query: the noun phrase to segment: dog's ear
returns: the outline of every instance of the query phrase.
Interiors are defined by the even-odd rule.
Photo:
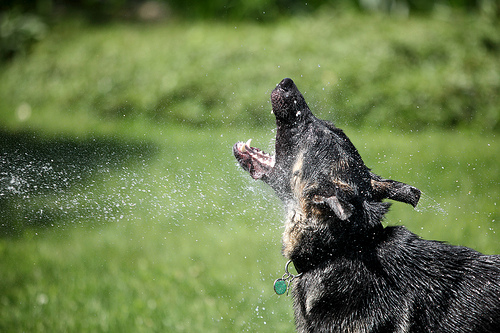
[[[352,215],[354,207],[349,203],[345,202],[334,195],[327,197],[319,195],[314,195],[312,201],[317,204],[326,204],[335,214],[338,218],[342,220],[346,220]]]
[[[421,195],[421,191],[417,188],[401,182],[391,180],[383,179],[376,175],[372,174],[372,178],[371,182],[372,190],[373,197],[377,200],[390,199],[398,201],[412,205],[414,208],[417,205]]]

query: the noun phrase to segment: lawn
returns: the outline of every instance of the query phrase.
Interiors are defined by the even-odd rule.
[[[251,138],[256,146],[273,151],[274,125],[268,95],[280,78],[292,76],[318,116],[332,120],[344,129],[375,173],[411,184],[424,191],[418,208],[395,202],[385,224],[405,225],[422,237],[473,247],[485,253],[500,253],[498,229],[500,186],[498,127],[498,89],[500,82],[498,55],[484,48],[470,49],[484,38],[495,38],[495,27],[475,16],[401,19],[373,16],[319,14],[313,17],[293,17],[273,24],[184,22],[149,25],[115,23],[96,27],[77,22],[58,27],[26,57],[17,58],[0,68],[0,136],[2,140],[0,179],[0,332],[233,332],[294,331],[290,297],[273,294],[272,282],[283,275],[285,260],[280,256],[283,212],[279,201],[265,184],[254,181],[237,166],[230,150],[234,142]],[[473,29],[457,23],[471,23]]]

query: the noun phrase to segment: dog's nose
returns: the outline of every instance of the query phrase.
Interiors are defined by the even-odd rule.
[[[284,78],[279,84],[279,86],[283,89],[288,91],[289,90],[294,86],[294,83],[292,79],[288,78]]]

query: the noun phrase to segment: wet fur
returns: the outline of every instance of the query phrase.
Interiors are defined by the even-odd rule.
[[[383,228],[381,221],[391,205],[383,199],[392,199],[416,206],[421,192],[413,186],[380,177],[366,167],[356,149],[343,131],[329,122],[316,119],[292,80],[284,79],[273,92],[271,97],[277,125],[275,165],[260,178],[272,187],[285,204],[288,212],[283,237],[283,254],[292,261],[302,275],[294,281],[293,294],[296,328],[300,332],[500,332],[500,257],[484,255],[471,249],[422,239],[402,226]],[[237,160],[248,159],[240,145],[233,149]]]

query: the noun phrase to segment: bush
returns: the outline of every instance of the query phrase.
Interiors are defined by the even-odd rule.
[[[6,12],[0,16],[0,61],[3,60],[12,58],[15,54],[25,54],[34,43],[42,39],[47,34],[47,26],[39,17],[32,14],[20,14],[13,12]]]
[[[199,19],[267,21],[275,20],[284,15],[291,15],[314,12],[318,10],[322,10],[326,7],[338,10],[353,9],[371,12],[381,12],[397,14],[428,14],[443,5],[436,5],[436,1],[430,0],[330,0],[326,1],[318,0],[259,0],[255,1],[235,0],[213,0],[209,1],[201,0],[192,1],[178,0],[108,0],[104,1],[98,0],[25,0],[21,2],[14,0],[4,0],[0,6],[0,12],[14,8],[24,12],[28,12],[46,16],[75,14],[73,13],[83,14],[95,21],[106,21],[112,18],[130,17],[130,13],[143,4],[155,2],[172,9],[175,15],[182,18]],[[448,0],[445,4],[451,8],[460,8],[467,12],[474,11],[487,11],[493,16],[500,16],[500,7],[496,1],[480,1]]]
[[[142,119],[153,123],[219,126],[236,125],[272,126],[268,93],[284,76],[293,78],[318,116],[357,126],[389,126],[407,130],[433,127],[448,128],[467,127],[489,131],[500,131],[500,65],[498,61],[500,42],[496,27],[479,15],[457,15],[450,19],[411,18],[397,19],[371,15],[338,15],[328,12],[320,15],[301,16],[281,20],[273,24],[191,22],[150,25],[115,24],[98,27],[64,24],[39,45],[31,57],[14,62],[0,73],[0,112],[4,126],[11,128],[23,126],[76,133],[107,128],[132,120]],[[21,115],[24,108],[32,109],[29,119]]]

